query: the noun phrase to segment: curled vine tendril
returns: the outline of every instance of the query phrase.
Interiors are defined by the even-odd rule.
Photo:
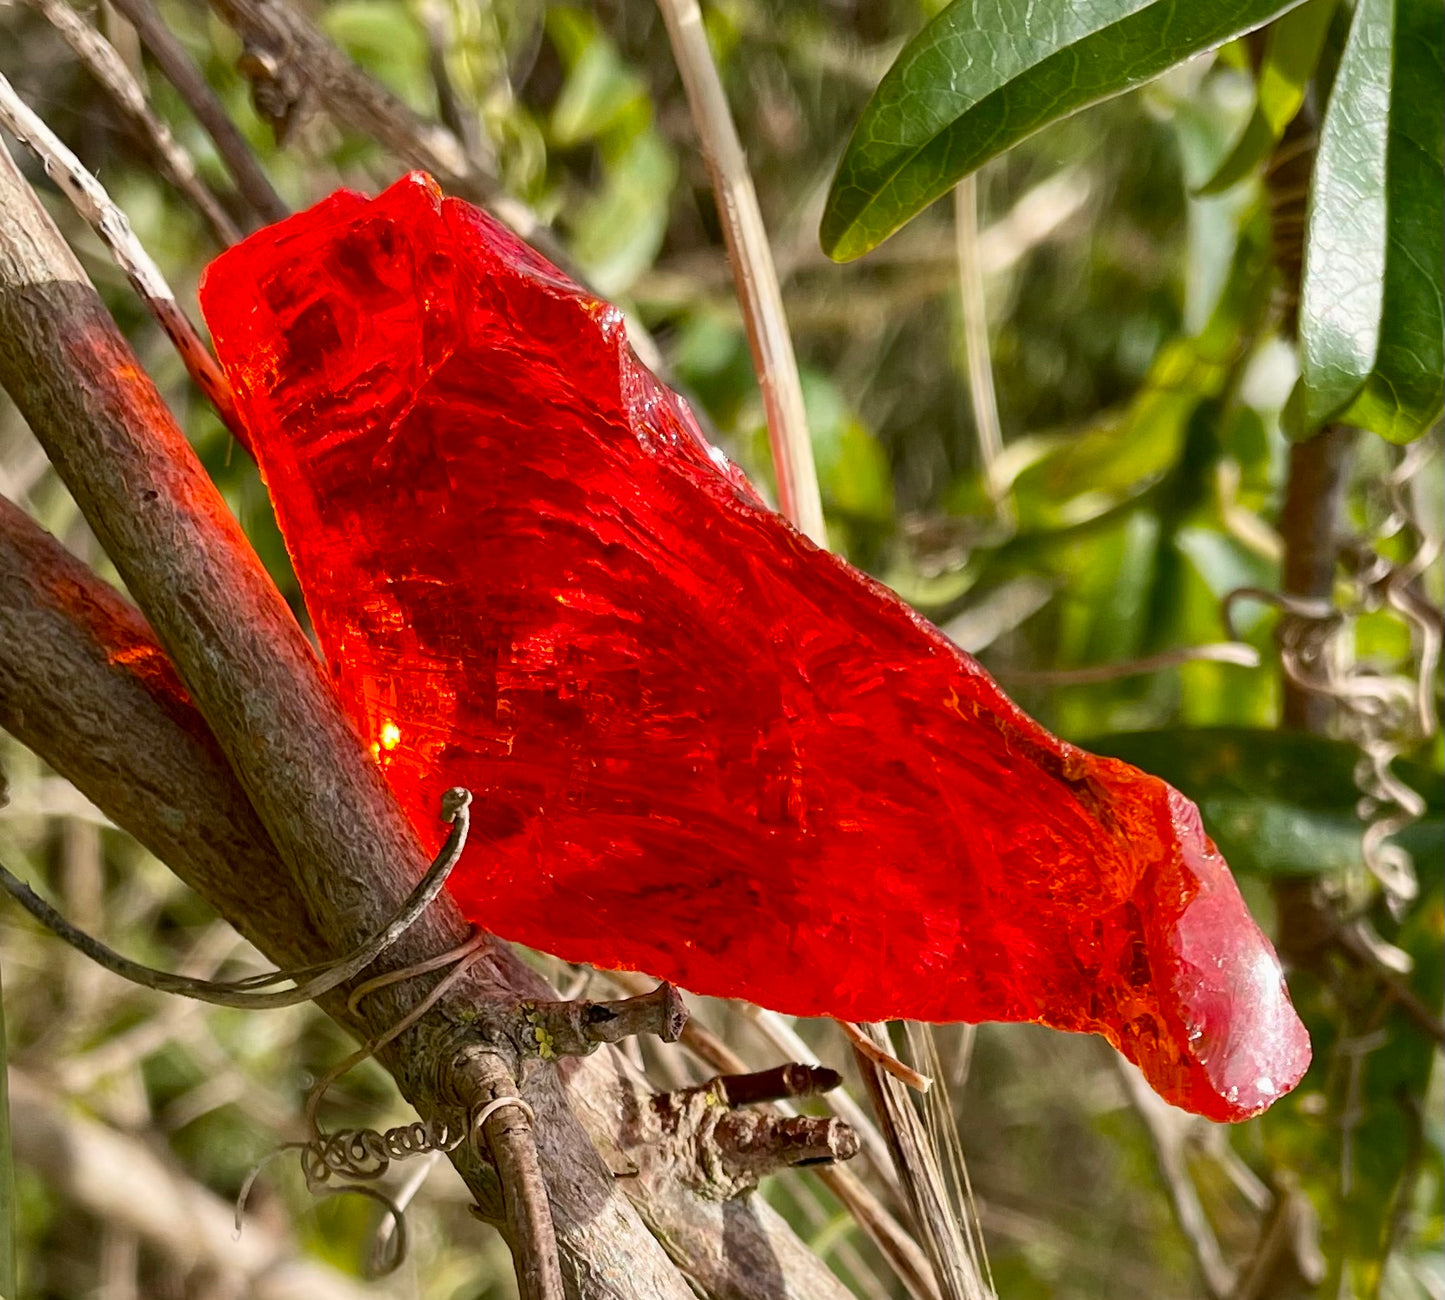
[[[1284,673],[1299,689],[1335,702],[1338,733],[1360,751],[1353,777],[1360,796],[1355,809],[1364,826],[1361,851],[1365,867],[1381,883],[1388,907],[1398,913],[1419,891],[1410,853],[1390,839],[1425,813],[1426,802],[1393,771],[1392,764],[1408,746],[1433,736],[1439,724],[1434,701],[1434,680],[1442,655],[1442,611],[1421,593],[1418,578],[1440,557],[1442,543],[1419,523],[1406,496],[1409,481],[1437,450],[1425,439],[1412,445],[1381,483],[1386,510],[1371,537],[1356,536],[1343,542],[1339,552],[1349,589],[1343,602],[1300,598],[1259,588],[1239,588],[1225,598],[1224,617],[1233,637],[1233,607],[1245,600],[1268,603],[1282,612],[1275,635]],[[1386,670],[1354,660],[1347,635],[1362,615],[1391,611],[1411,630],[1412,652],[1408,663]],[[1407,558],[1393,562],[1379,548],[1401,534],[1414,542]]]
[[[360,1128],[325,1132],[316,1116],[326,1091],[345,1073],[379,1051],[423,1016],[466,972],[483,954],[489,936],[475,928],[467,940],[452,950],[406,968],[374,979],[355,989],[348,1004],[352,1011],[363,996],[385,986],[448,966],[452,968],[408,1014],[328,1071],[310,1090],[306,1106],[307,1123],[312,1135],[307,1141],[286,1143],[266,1155],[246,1178],[238,1194],[235,1213],[236,1231],[240,1233],[245,1206],[257,1177],[272,1159],[288,1151],[298,1151],[308,1190],[316,1196],[356,1193],[377,1201],[388,1212],[368,1263],[371,1274],[378,1277],[393,1272],[405,1258],[407,1243],[404,1206],[390,1196],[369,1184],[385,1176],[393,1163],[433,1153],[448,1154],[463,1143],[475,1126],[472,1120],[460,1131],[439,1119],[413,1122],[383,1130]],[[333,1177],[351,1181],[332,1186]]]

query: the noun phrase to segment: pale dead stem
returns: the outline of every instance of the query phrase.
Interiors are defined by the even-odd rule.
[[[813,542],[826,550],[827,536],[797,365],[768,238],[747,164],[709,46],[697,0],[658,0],[712,180],[715,197],[764,405],[782,513]]]
[[[337,709],[311,652],[53,226],[3,154],[0,158],[0,379],[10,391],[190,679],[191,695],[211,710],[212,728],[194,716],[152,635],[127,604],[13,510],[0,508],[0,556],[10,580],[0,586],[0,718],[177,868],[269,955],[283,965],[312,965],[384,923],[410,885],[403,866],[418,857],[411,834]],[[491,1221],[506,1224],[521,1276],[551,1289],[557,1272],[544,1257],[548,1203],[567,1274],[587,1300],[682,1300],[690,1289],[639,1221],[568,1108],[588,1099],[576,1091],[564,1102],[555,1072],[537,1059],[528,1009],[544,1018],[550,991],[505,948],[487,937],[464,979],[384,1052],[385,1063],[427,1124],[478,1113],[492,1160],[468,1143],[449,1153]],[[706,1294],[842,1297],[840,1285],[763,1205],[741,1217],[704,1214],[687,1178],[624,1186]],[[378,1041],[431,997],[408,980],[374,989],[364,1008],[349,1007],[341,989],[323,996],[324,1008],[365,1041]],[[411,970],[465,938],[466,926],[444,894],[397,940],[392,961]],[[519,1104],[487,1112],[480,1074],[457,1070],[460,1048],[489,1072],[490,1100],[521,1097],[539,1118],[534,1135]],[[737,1251],[771,1266],[740,1281],[733,1267]],[[252,788],[250,800],[237,789],[212,731]],[[745,1152],[755,1171],[766,1152],[755,1125]],[[604,1070],[575,1073],[576,1086],[594,1087]],[[218,798],[230,811],[227,826],[211,825]],[[608,1114],[595,1137],[616,1145]],[[498,1181],[501,1167],[516,1174],[516,1186]]]
[[[713,182],[716,204],[727,243],[736,290],[764,400],[781,510],[800,531],[827,550],[827,535],[795,358],[770,247],[745,158],[710,50],[698,0],[658,0]],[[924,1131],[911,1104],[896,1084],[926,1093],[932,1080],[897,1059],[879,1027],[838,1022],[853,1047],[893,1153],[893,1161],[925,1240],[937,1285],[950,1299],[973,1300],[993,1293],[980,1278],[972,1234],[964,1241],[946,1190],[934,1135]],[[983,328],[983,364],[987,371],[987,335],[980,302],[973,317]],[[918,1033],[934,1056],[931,1028],[921,1026]],[[991,496],[994,492],[993,457],[985,447]],[[981,297],[981,273],[972,257],[973,279]],[[981,399],[978,376],[971,371],[977,400]],[[976,253],[976,228],[968,251]],[[994,497],[1001,515],[1005,509],[999,496]]]
[[[990,354],[986,297],[979,241],[977,178],[972,172],[954,187],[954,219],[962,330],[970,398],[980,458],[980,464],[987,495],[999,520],[1011,524],[1013,514],[1008,488],[1001,475],[999,461],[1003,451],[1003,439]]]
[[[1217,1238],[1203,1208],[1186,1160],[1186,1137],[1194,1119],[1168,1105],[1153,1091],[1135,1066],[1116,1053],[1111,1053],[1115,1069],[1151,1139],[1160,1176],[1169,1194],[1180,1229],[1189,1243],[1206,1286],[1213,1300],[1226,1300],[1233,1291],[1236,1279],[1235,1270],[1225,1261]]]
[[[162,273],[135,235],[126,216],[92,174],[20,98],[7,78],[0,74],[0,123],[39,158],[47,173],[110,251],[149,312],[173,343],[194,383],[210,400],[233,435],[242,438],[230,387],[210,352],[178,304]]]
[[[1131,660],[1074,668],[1034,670],[996,668],[992,673],[1002,683],[1032,686],[1050,686],[1106,683],[1197,662],[1210,662],[1257,669],[1261,663],[1259,652],[1252,646],[1240,640],[1179,648]]]

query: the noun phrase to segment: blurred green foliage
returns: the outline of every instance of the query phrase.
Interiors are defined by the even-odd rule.
[[[997,517],[984,489],[964,358],[953,216],[940,204],[847,268],[825,259],[815,236],[839,156],[886,68],[942,6],[922,0],[723,0],[706,6],[708,28],[770,230],[800,362],[832,543],[976,651],[1029,710],[1060,733],[1158,772],[1196,799],[1268,929],[1309,889],[1366,950],[1290,944],[1293,989],[1315,1039],[1316,1064],[1300,1089],[1262,1119],[1229,1131],[1187,1130],[1187,1165],[1226,1259],[1241,1269],[1258,1260],[1269,1206],[1301,1194],[1313,1215],[1258,1296],[1423,1297],[1443,1294],[1441,1054],[1417,1011],[1441,1015],[1442,814],[1439,736],[1396,765],[1429,807],[1399,838],[1420,870],[1417,898],[1390,897],[1364,869],[1353,747],[1343,739],[1279,734],[1278,616],[1262,603],[1237,606],[1238,631],[1263,657],[1258,669],[1208,662],[1084,683],[1047,676],[1227,639],[1221,602],[1236,587],[1279,588],[1279,513],[1290,455],[1280,416],[1298,377],[1259,166],[1302,77],[1266,35],[1258,84],[1247,40],[1048,127],[987,164],[980,175],[980,241],[1012,521]],[[771,481],[760,402],[703,163],[661,22],[649,4],[549,5],[536,0],[348,0],[307,6],[333,40],[420,114],[439,116],[450,98],[496,156],[500,187],[553,225],[574,265],[646,330],[714,436],[766,490]],[[1207,1296],[1193,1248],[1176,1224],[1150,1136],[1099,1043],[1024,1027],[983,1027],[974,1037],[941,1030],[949,1060],[972,1063],[956,1101],[999,1294],[1012,1300]],[[72,961],[5,910],[0,916],[12,1066],[46,1078],[100,1117],[150,1133],[194,1179],[226,1195],[292,1124],[307,1082],[347,1050],[328,1022],[304,1011],[273,1021],[219,1010],[147,1045],[135,1033],[166,1011],[144,994],[80,989]],[[66,49],[28,9],[0,14],[0,69],[101,176],[186,303],[214,246]],[[118,834],[102,832],[85,876],[65,873],[77,821],[44,770],[7,748],[13,801],[0,815],[0,847],[64,897],[89,878],[111,940],[140,959],[171,967],[218,941],[212,917]],[[379,146],[315,116],[281,149],[251,109],[234,34],[198,7],[167,0],[160,5],[289,202],[303,206],[341,185],[375,190],[402,170]],[[255,469],[187,386],[179,364],[90,234],[49,188],[47,200],[297,613],[305,616]],[[1413,521],[1388,531],[1397,506],[1381,488],[1399,453],[1374,437],[1361,439],[1342,525],[1403,564],[1443,513],[1438,423],[1426,439],[1437,451],[1400,493]],[[58,1190],[22,1168],[18,1198],[21,1269],[31,1294],[68,1298],[94,1286],[99,1251]],[[473,1258],[464,1208],[442,1188],[415,1207],[411,1294],[463,1298],[511,1294],[504,1250]],[[856,1228],[814,1183],[773,1179],[765,1193],[864,1296],[901,1294]],[[259,1213],[293,1224],[302,1248],[358,1272],[375,1218],[360,1200],[313,1206],[289,1173],[264,1180]],[[46,525],[101,563],[65,493],[38,462],[11,409],[0,407],[0,471]],[[1387,608],[1354,619],[1343,649],[1382,678],[1415,672],[1423,641]],[[209,141],[155,69],[141,63],[158,112],[239,214]],[[390,1094],[378,1072],[364,1070],[333,1094],[340,1121],[375,1123]],[[1322,40],[1321,79],[1340,63],[1349,26],[1344,5]],[[733,1040],[755,1048],[747,1022],[708,1007]],[[1429,566],[1415,589],[1439,608],[1441,573]],[[137,1276],[153,1281],[165,1270],[142,1255]],[[1329,8],[1313,0],[1288,23]],[[833,1040],[805,1029],[830,1058]]]

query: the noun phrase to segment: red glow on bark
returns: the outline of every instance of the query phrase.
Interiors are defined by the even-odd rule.
[[[440,794],[454,784],[475,791],[473,840],[452,881],[466,915],[497,933],[572,960],[642,970],[702,993],[743,998],[789,1013],[859,1019],[1032,1021],[1106,1035],[1171,1102],[1221,1120],[1254,1115],[1299,1081],[1310,1053],[1274,956],[1188,800],[1157,779],[1057,740],[1016,708],[978,665],[890,592],[797,534],[701,436],[685,404],[635,360],[616,309],[590,296],[484,214],[412,175],[371,201],[345,191],[229,250],[206,272],[201,301],[268,484],[330,669],[350,716],[421,835],[435,845]]]

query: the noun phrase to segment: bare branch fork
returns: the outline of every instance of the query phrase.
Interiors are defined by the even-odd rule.
[[[9,506],[0,511],[0,720],[196,887],[280,966],[314,969],[387,927],[425,870],[413,835],[344,719],[312,652],[71,254],[5,154],[0,153],[0,376],[167,647],[164,652],[138,613]],[[621,1115],[651,1104],[644,1087],[615,1055],[600,1051],[562,1074],[538,1050],[535,1017],[547,1024],[556,996],[504,946],[486,936],[429,991],[418,978],[338,987],[320,996],[321,1006],[378,1053],[426,1124],[465,1127],[474,1116],[482,1136],[448,1152],[488,1220],[501,1226],[517,1257],[519,1275],[551,1288],[560,1272],[570,1292],[589,1300],[682,1299],[693,1294],[845,1296],[840,1284],[764,1204],[725,1221],[677,1169],[617,1181],[592,1142],[621,1149]],[[377,964],[404,973],[462,946],[471,933],[444,892],[396,938]],[[783,1278],[783,1290],[739,1290],[730,1253],[772,1261],[758,1278]],[[612,1021],[595,1013],[572,1025],[565,1014],[548,1032],[576,1029],[589,1048]]]

